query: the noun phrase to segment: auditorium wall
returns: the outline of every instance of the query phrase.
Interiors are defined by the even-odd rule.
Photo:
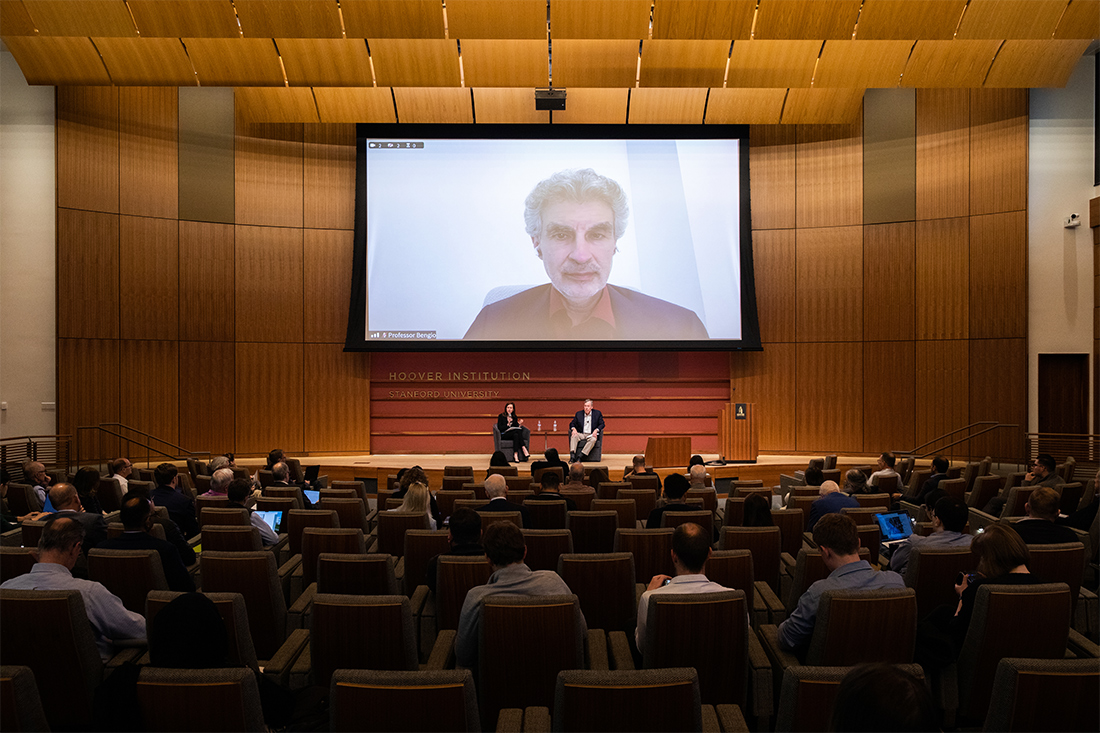
[[[862,121],[846,126],[760,126],[751,129],[754,254],[764,351],[740,353],[598,352],[387,355],[343,354],[353,227],[354,129],[351,125],[239,124],[234,137],[234,221],[181,221],[178,208],[180,159],[177,89],[59,88],[58,93],[58,285],[66,294],[58,309],[58,427],[63,433],[95,422],[120,421],[195,450],[260,454],[277,445],[296,453],[489,452],[492,420],[506,399],[516,399],[526,419],[563,424],[587,395],[608,415],[607,452],[643,450],[647,435],[692,433],[699,452],[716,450],[716,406],[729,399],[758,404],[761,450],[773,452],[864,452],[909,448],[976,420],[997,420],[1024,425],[1027,417],[1027,91],[918,90],[914,101],[916,219],[864,224]],[[1001,438],[971,448],[1015,457],[1018,443]],[[563,448],[565,435],[544,438]]]

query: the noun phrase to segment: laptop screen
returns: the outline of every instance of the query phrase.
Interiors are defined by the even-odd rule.
[[[253,512],[260,517],[276,534],[281,533],[283,529],[283,511],[269,510],[258,510]]]
[[[882,534],[883,542],[901,540],[907,538],[912,534],[913,530],[910,517],[907,513],[901,512],[894,512],[875,515]]]
[[[320,499],[320,493],[318,490],[304,489],[303,492],[306,497],[310,502],[311,504],[315,504],[319,503]]]

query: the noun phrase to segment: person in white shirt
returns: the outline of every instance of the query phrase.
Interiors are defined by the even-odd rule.
[[[128,458],[120,457],[110,462],[109,467],[109,476],[116,478],[124,495],[128,492],[128,479],[132,473],[132,464]]]
[[[655,594],[706,593],[732,590],[708,580],[705,574],[705,565],[711,554],[710,536],[702,526],[694,523],[682,523],[676,527],[672,540],[672,560],[676,573],[675,577],[660,574],[653,577],[638,603],[635,641],[639,652],[644,654],[643,646],[645,641],[649,599]]]
[[[868,479],[868,486],[878,486],[880,478],[891,476],[897,476],[899,488],[901,481],[900,475],[894,469],[896,459],[893,453],[887,452],[883,452],[877,462],[877,469]]]

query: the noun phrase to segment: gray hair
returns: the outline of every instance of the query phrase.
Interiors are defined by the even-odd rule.
[[[629,206],[626,194],[617,182],[586,168],[560,171],[538,183],[525,200],[524,220],[527,234],[535,238],[542,229],[542,209],[547,205],[564,201],[580,203],[596,200],[607,204],[613,210],[615,237],[616,241],[624,234],[629,213]]]
[[[213,473],[219,470],[230,466],[229,458],[223,455],[219,455],[214,457],[209,463],[208,467],[212,474]]]
[[[284,462],[278,462],[272,468],[272,475],[275,480],[285,482],[289,479],[289,466]]]
[[[706,475],[706,469],[704,465],[692,465],[689,471],[690,481],[694,484],[701,484],[705,483]]]
[[[496,474],[492,474],[485,479],[485,487],[486,495],[491,499],[507,496],[507,483],[503,476]]]
[[[232,469],[228,468],[222,468],[215,471],[211,479],[210,485],[212,490],[221,491],[233,480],[234,476]]]

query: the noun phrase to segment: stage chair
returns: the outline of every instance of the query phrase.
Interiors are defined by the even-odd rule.
[[[621,488],[617,490],[615,498],[620,500],[624,500],[628,499],[634,501],[636,508],[636,516],[640,521],[644,522],[656,506],[657,498],[653,491],[646,489]]]
[[[0,700],[4,700],[4,705],[0,707],[0,728],[6,731],[47,731],[49,727],[42,705],[33,671],[28,666],[13,665],[0,667]]]
[[[525,426],[520,426],[522,446],[516,446],[513,437],[506,438],[502,437],[499,426],[495,421],[492,428],[494,443],[494,451],[502,451],[509,460],[522,455],[522,447],[526,447],[530,452],[530,430]]]
[[[425,587],[425,575],[429,560],[435,556],[450,551],[450,545],[447,530],[410,529],[405,531],[404,544],[404,553],[400,575],[404,594],[413,599],[418,587]]]
[[[522,503],[527,509],[531,522],[531,529],[542,529],[546,530],[557,529],[565,529],[567,522],[567,503],[563,500],[551,500],[527,499]]]
[[[764,624],[782,622],[786,616],[784,606],[775,593],[764,581],[756,581],[754,575],[754,563],[752,554],[748,549],[713,551],[707,563],[705,573],[710,580],[731,589],[744,591],[746,595],[746,603],[751,612],[750,618],[754,629]]]
[[[577,510],[584,511],[591,511],[591,503],[596,497],[596,493],[594,489],[582,490],[563,490],[560,491],[562,496],[573,500],[577,506]]]
[[[1008,658],[999,660],[996,671],[983,731],[1094,731],[1100,729],[1100,708],[1096,703],[1096,691],[1100,685],[1100,659],[1036,659]]]
[[[204,730],[267,731],[262,712],[258,684],[252,670],[244,668],[208,669],[174,669],[147,667],[140,670],[136,691],[143,730],[153,731],[174,730]]]
[[[160,555],[156,550],[123,550],[91,548],[88,554],[88,565],[89,579],[100,583],[121,600],[126,608],[134,613],[143,614],[145,610],[145,599],[149,591],[169,589],[164,573]]]
[[[765,582],[777,595],[780,591],[779,574],[782,541],[779,527],[723,527],[718,549],[743,549],[751,551],[754,559],[754,579],[758,582]]]
[[[636,486],[629,480],[617,482],[600,482],[596,489],[596,498],[603,499],[611,499],[618,498],[618,492],[622,490],[628,490],[633,489],[646,491],[654,496],[654,501],[656,501],[656,497],[660,490],[647,486]],[[656,478],[654,477],[635,477],[638,478]]]
[[[382,733],[398,732],[415,733],[422,731],[462,731],[478,733],[483,730],[472,673],[468,670],[386,671],[342,669],[333,673],[329,690],[330,710],[330,731]],[[493,729],[491,721],[486,729]]]
[[[672,537],[674,529],[616,529],[614,533],[613,552],[630,552],[634,558],[636,584],[647,585],[654,576],[661,574],[673,576],[675,572],[671,559]]]
[[[568,526],[573,538],[574,552],[589,554],[613,551],[616,533],[620,523],[619,514],[614,510],[600,511],[578,511],[568,511]]]
[[[618,516],[618,527],[625,529],[638,528],[637,515],[637,510],[635,502],[630,499],[602,499],[598,498],[593,500],[592,505],[592,511],[615,511]]]
[[[522,529],[527,549],[525,563],[533,570],[557,570],[559,558],[564,554],[573,553],[572,533],[567,529]]]
[[[523,527],[523,522],[521,513],[518,510],[505,512],[501,511],[479,511],[482,521],[482,529],[483,533],[492,524],[496,522],[511,522],[522,529]]]
[[[990,474],[976,478],[972,489],[967,495],[966,499],[968,506],[981,509],[993,498],[999,495],[1005,482],[1005,478],[997,475]]]
[[[632,632],[636,621],[637,607],[633,556],[628,551],[618,553],[564,554],[559,557],[556,568],[558,574],[579,599],[581,610],[589,627],[609,631]]]
[[[831,724],[837,692],[844,677],[856,667],[850,666],[805,666],[798,665],[789,667],[784,671],[777,710],[775,733],[787,733],[793,731],[807,731],[828,730]],[[899,664],[894,666],[922,680],[925,675],[919,664]]]
[[[36,548],[17,546],[0,546],[0,584],[12,578],[28,573],[36,562],[35,557],[30,553]]]
[[[372,551],[391,555],[397,558],[402,557],[404,552],[404,536],[406,531],[412,529],[430,530],[428,515],[423,513],[400,511],[386,511],[378,513],[377,540]]]

